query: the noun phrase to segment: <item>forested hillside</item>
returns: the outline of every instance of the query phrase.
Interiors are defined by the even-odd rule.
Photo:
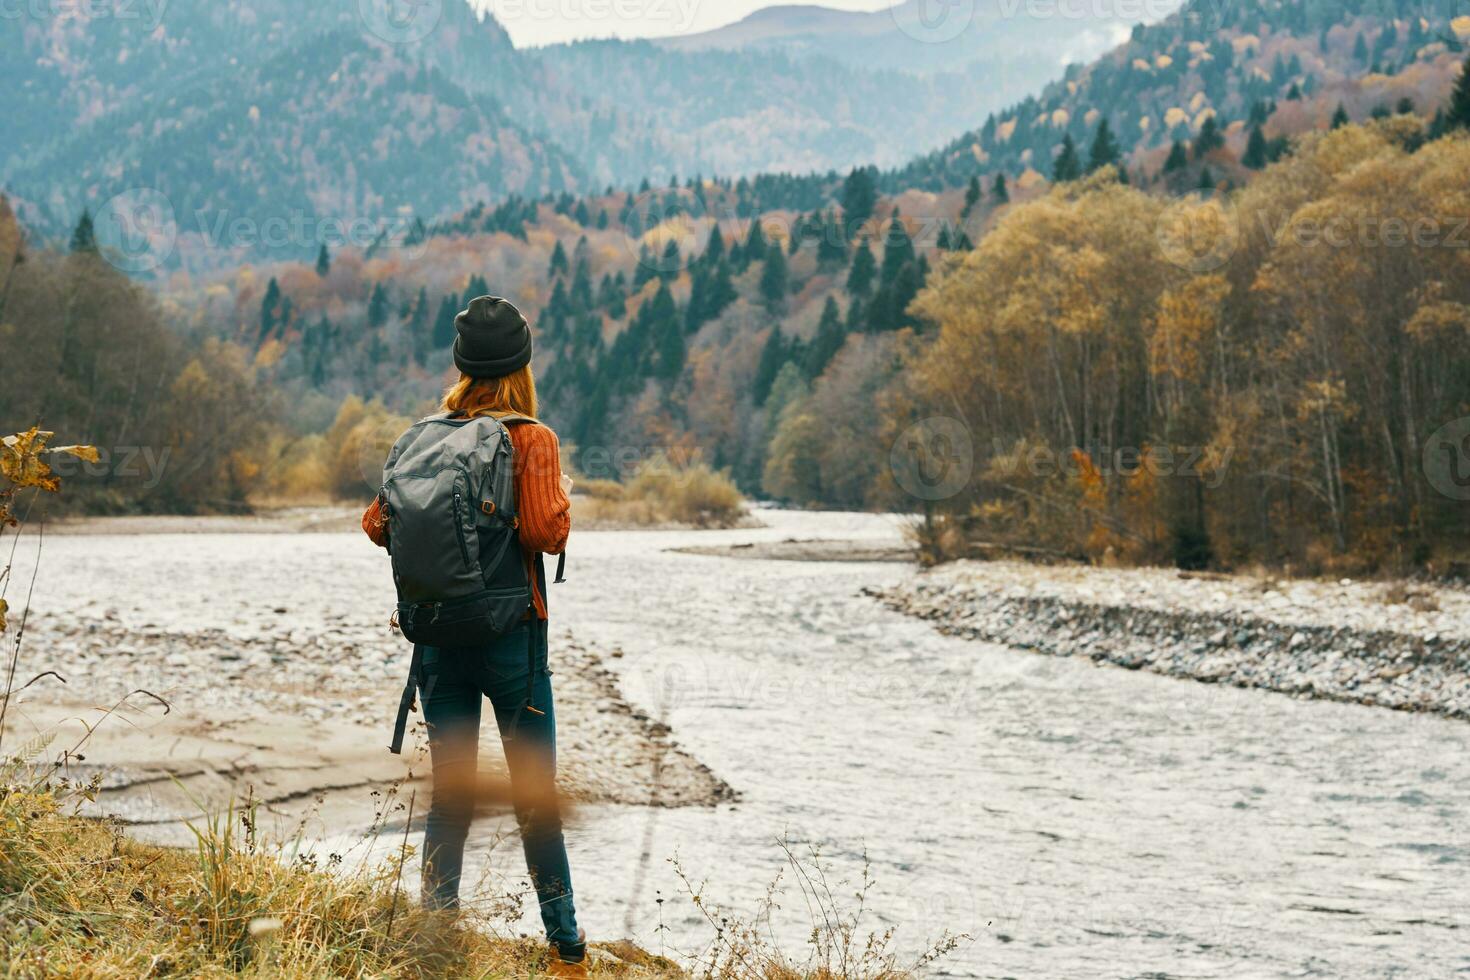
[[[1464,41],[1470,37],[1470,15],[1457,0],[1250,0],[1229,4],[1191,0],[1181,12],[1157,24],[1137,26],[1128,42],[1090,65],[1075,67],[1041,93],[987,119],[983,126],[886,177],[885,189],[921,187],[933,190],[963,185],[976,176],[999,173],[1051,177],[1068,138],[1084,155],[1101,125],[1107,123],[1127,170],[1148,174],[1177,164],[1186,150],[1198,158],[1227,143],[1238,157],[1243,155],[1256,128],[1268,142],[1325,126],[1340,108],[1353,119],[1410,107],[1432,111],[1463,57]]]

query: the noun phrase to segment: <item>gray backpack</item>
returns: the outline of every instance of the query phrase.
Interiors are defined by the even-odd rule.
[[[528,655],[534,668],[536,627],[528,571],[519,546],[517,508],[514,486],[514,452],[507,426],[535,421],[521,416],[461,418],[445,414],[429,417],[415,424],[395,444],[386,462],[380,494],[389,531],[389,550],[398,597],[396,624],[415,646],[409,680],[401,702],[391,750],[398,755],[421,666],[421,647],[478,647],[508,633],[529,619]]]

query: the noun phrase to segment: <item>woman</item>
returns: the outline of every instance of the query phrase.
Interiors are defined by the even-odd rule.
[[[531,365],[533,342],[525,317],[507,300],[489,296],[474,299],[456,319],[455,363],[462,377],[446,391],[442,410],[458,417],[518,417],[507,422],[515,454],[514,476],[519,540],[530,579],[533,606],[519,628],[478,648],[423,648],[419,690],[429,734],[434,786],[424,845],[423,892],[427,907],[457,909],[464,848],[474,809],[482,698],[490,699],[506,754],[517,821],[548,939],[556,953],[548,973],[553,976],[584,977],[585,935],[577,928],[567,856],[555,786],[555,727],[547,649],[546,583],[541,555],[563,553],[570,529],[570,479],[561,472],[557,436],[536,421],[537,401]],[[388,530],[379,498],[363,517],[364,530],[380,547],[388,545]],[[528,644],[535,642],[537,655],[528,659]]]

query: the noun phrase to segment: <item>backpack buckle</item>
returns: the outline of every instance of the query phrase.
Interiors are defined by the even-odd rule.
[[[486,500],[481,503],[480,510],[487,516],[493,516],[496,511],[496,504],[492,501]]]

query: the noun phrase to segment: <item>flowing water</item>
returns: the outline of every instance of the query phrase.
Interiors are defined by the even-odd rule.
[[[632,702],[671,725],[679,742],[740,792],[739,802],[714,808],[583,807],[569,835],[580,913],[593,938],[627,935],[653,950],[697,950],[713,934],[681,890],[671,858],[732,911],[751,912],[784,862],[778,839],[820,847],[840,907],[850,911],[865,862],[875,879],[862,932],[897,927],[895,946],[914,957],[946,931],[974,937],[929,971],[983,977],[1444,977],[1470,973],[1470,726],[1445,719],[1220,688],[948,638],[859,594],[914,574],[906,565],[779,562],[673,553],[678,546],[805,537],[890,541],[900,533],[892,517],[766,513],[769,529],[722,532],[616,532],[574,535],[569,583],[553,591],[554,630],[624,656],[610,661]],[[384,607],[388,585],[381,557],[356,536],[61,538],[48,543],[46,586],[105,606],[109,593],[155,594],[175,624],[227,625],[240,607],[289,601],[299,615]],[[800,956],[812,919],[789,873],[771,930],[785,948]],[[519,848],[494,844],[509,820],[481,821],[470,844],[477,861],[516,874]],[[123,562],[144,571],[125,584],[110,571]]]

